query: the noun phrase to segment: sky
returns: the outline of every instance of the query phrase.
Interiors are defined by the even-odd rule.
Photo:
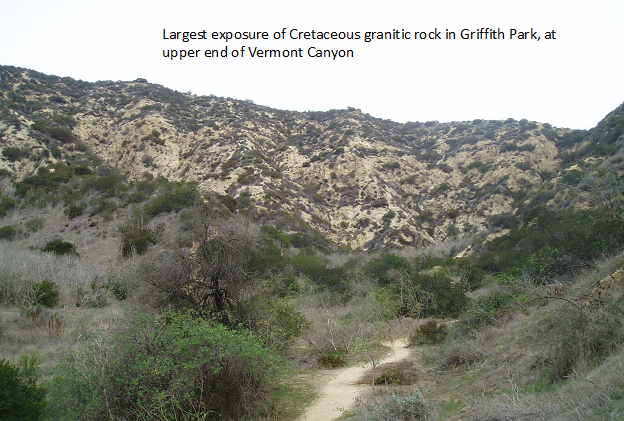
[[[441,122],[481,119],[527,119],[575,129],[590,129],[624,100],[624,0],[470,0],[352,1],[328,0],[302,1],[264,0],[141,1],[125,0],[0,0],[0,65],[11,65],[86,81],[143,79],[183,92],[252,100],[257,104],[285,110],[316,111],[354,107],[375,117],[401,122],[437,120]],[[359,39],[291,39],[314,30],[318,33],[359,33]],[[224,33],[266,32],[268,39],[224,39],[219,36]],[[365,39],[366,32],[389,32],[407,33],[411,39]],[[259,50],[296,51],[295,57],[251,57],[251,52]],[[208,39],[174,40],[170,32],[204,32]],[[222,51],[227,47],[227,57],[205,57],[206,50]],[[480,28],[496,30],[484,38],[476,39]],[[199,56],[179,58],[180,50],[192,51]],[[327,49],[329,57],[309,57]],[[473,33],[473,39],[462,39],[462,32]],[[455,32],[455,39],[446,39],[446,31]],[[415,38],[415,32],[426,34],[426,39]]]

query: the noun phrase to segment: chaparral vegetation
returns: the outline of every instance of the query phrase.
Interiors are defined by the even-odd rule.
[[[0,74],[0,420],[293,420],[310,416],[304,412],[320,394],[322,380],[342,367],[368,367],[359,381],[362,396],[333,409],[336,417],[358,420],[616,420],[624,417],[624,104],[589,131],[573,131],[527,120],[400,123],[377,119],[354,109],[304,113],[276,110],[233,99],[182,94],[145,81],[88,83],[3,65]],[[409,357],[388,364],[386,343],[409,342]]]

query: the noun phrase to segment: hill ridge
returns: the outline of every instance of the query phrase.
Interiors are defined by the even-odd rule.
[[[340,244],[355,248],[374,249],[397,246],[418,247],[483,234],[522,223],[523,214],[540,203],[565,203],[570,200],[564,186],[580,184],[599,165],[613,166],[620,150],[623,132],[622,105],[591,130],[572,130],[524,120],[452,122],[442,123],[436,121],[399,123],[376,118],[354,108],[316,112],[282,111],[236,99],[184,94],[140,79],[130,82],[103,81],[92,83],[46,75],[30,70],[5,66],[0,67],[0,145],[3,149],[0,166],[18,181],[51,163],[63,161],[95,166],[103,162],[118,169],[129,181],[164,177],[173,181],[195,182],[205,195],[228,201],[232,211],[251,213],[262,222],[292,232],[308,225]]]

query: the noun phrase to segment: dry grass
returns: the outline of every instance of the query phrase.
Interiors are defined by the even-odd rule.
[[[88,259],[65,256],[59,256],[34,250],[25,249],[17,242],[0,242],[0,288],[7,299],[7,290],[13,298],[0,305],[0,322],[2,326],[2,338],[0,342],[0,357],[16,362],[23,356],[33,354],[38,355],[40,371],[46,379],[52,375],[58,362],[72,351],[80,348],[84,341],[90,338],[107,336],[119,320],[123,318],[129,307],[136,307],[131,301],[118,302],[108,290],[100,288],[106,299],[106,305],[102,307],[76,307],[77,290],[92,291],[95,284],[105,279],[128,276],[132,266],[131,262],[108,267],[91,263]],[[57,285],[60,293],[60,302],[56,308],[50,309],[34,305],[27,296],[33,284],[45,280],[52,281]]]
[[[589,271],[565,282],[566,288],[557,288],[558,298],[531,302],[525,310],[517,313],[497,326],[484,328],[467,338],[453,336],[445,347],[430,347],[417,349],[425,354],[425,365],[420,382],[428,399],[439,403],[441,418],[452,420],[477,420],[481,421],[514,420],[624,420],[624,349],[619,335],[623,324],[621,301],[608,305],[599,313],[585,313],[583,303],[595,283],[624,265],[624,255],[619,257],[603,263],[599,272]],[[579,326],[579,318],[583,318],[584,326]],[[557,379],[552,376],[559,372]]]
[[[542,421],[547,419],[547,413],[539,407],[526,403],[516,402],[509,400],[494,400],[480,403],[478,407],[472,410],[473,414],[468,419],[472,421]]]
[[[0,345],[0,358],[6,358],[12,361],[18,361],[22,355],[34,353],[40,357],[40,370],[44,376],[48,376],[54,372],[54,368],[59,361],[71,351],[79,348],[84,341],[98,337],[107,336],[113,333],[114,327],[125,317],[128,303],[113,301],[106,308],[81,308],[71,307],[48,311],[46,315],[40,316],[35,324],[18,308],[11,306],[0,306],[0,319],[4,328]]]
[[[0,287],[13,283],[10,287],[21,292],[22,297],[26,293],[29,285],[47,280],[55,283],[59,289],[60,295],[59,306],[75,306],[78,301],[87,298],[81,296],[87,291],[93,291],[104,288],[110,280],[127,280],[131,283],[136,264],[133,260],[119,262],[106,265],[94,264],[88,259],[69,256],[60,256],[35,250],[23,249],[18,244],[2,242],[0,240],[0,278],[3,283]],[[102,289],[101,294],[107,295],[107,291]],[[102,298],[108,300],[110,295]],[[25,302],[26,308],[31,306]]]
[[[579,373],[570,377],[567,383],[549,397],[551,404],[556,407],[556,411],[551,420],[562,421],[576,419],[582,420],[586,419],[599,420],[624,420],[624,349],[620,351],[606,359],[603,364],[584,374]]]
[[[83,257],[94,263],[105,265],[118,259],[120,243],[118,236],[118,230],[128,211],[124,208],[118,211],[121,215],[110,221],[105,221],[101,218],[91,218],[86,214],[70,220],[65,213],[65,207],[61,205],[52,206],[48,205],[42,208],[30,206],[14,209],[4,217],[0,219],[0,225],[15,225],[21,233],[12,243],[13,246],[23,249],[32,248],[39,249],[44,246],[47,242],[56,238],[61,238],[76,245],[78,253]],[[44,225],[34,232],[27,226],[28,222],[36,219],[40,220]]]
[[[68,300],[74,290],[79,287],[89,287],[98,276],[102,276],[105,272],[104,268],[87,263],[83,260],[70,256],[59,256],[49,253],[45,253],[35,250],[22,249],[17,244],[0,242],[0,273],[16,275],[21,282],[39,283],[45,280],[53,281],[59,288],[61,295],[61,304],[69,304]]]
[[[464,368],[483,361],[486,356],[486,352],[482,346],[465,343],[458,343],[448,348],[445,354],[443,365],[443,367],[448,369],[453,368]]]

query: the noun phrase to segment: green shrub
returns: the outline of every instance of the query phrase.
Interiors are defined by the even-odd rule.
[[[382,169],[387,169],[392,170],[399,169],[401,166],[399,162],[388,162],[390,163],[385,163],[381,165]]]
[[[283,298],[291,298],[303,292],[303,289],[294,275],[285,275],[283,276],[272,276],[268,282],[267,280],[266,293],[269,296]],[[252,268],[251,264],[249,268]]]
[[[304,330],[310,325],[307,319],[292,305],[285,300],[255,297],[252,299],[240,302],[236,318],[242,321],[244,326],[249,328],[256,333],[259,340],[267,347],[276,350],[282,355],[286,353],[296,338],[300,336]]]
[[[133,253],[140,254],[146,253],[149,247],[157,243],[159,236],[159,232],[144,226],[130,222],[120,228],[121,240],[121,252],[123,257],[130,257]]]
[[[465,293],[467,289],[464,283],[455,283],[447,276],[442,273],[436,273],[432,275],[420,273],[407,274],[398,274],[394,282],[379,290],[376,298],[395,316],[405,316],[417,318],[434,316],[441,317],[456,317],[464,308],[469,301]]]
[[[130,289],[128,284],[125,280],[115,279],[113,280],[109,280],[107,286],[111,292],[112,292],[116,299],[121,301],[127,299]]]
[[[53,138],[59,141],[64,144],[73,142],[75,138],[73,132],[69,128],[65,127],[52,127],[48,126],[46,132]]]
[[[467,309],[458,323],[459,328],[467,330],[474,330],[479,329],[485,326],[493,325],[499,322],[506,316],[516,311],[519,304],[519,299],[524,297],[521,291],[512,289],[504,289],[500,288],[494,290],[488,294],[472,302]]]
[[[34,218],[25,222],[25,227],[28,232],[33,233],[38,231],[44,227],[44,220],[39,218]]]
[[[620,295],[611,301],[606,303],[602,311],[597,313],[585,313],[583,309],[574,304],[567,305],[559,310],[557,314],[547,321],[547,333],[549,340],[549,350],[546,355],[544,365],[551,380],[556,381],[564,380],[576,372],[577,367],[581,362],[583,366],[593,366],[597,365],[613,352],[619,350],[624,342],[624,296]]]
[[[332,349],[332,350],[325,352],[318,356],[317,361],[318,364],[323,367],[332,369],[347,366],[347,356],[343,353],[337,352]]]
[[[110,220],[113,214],[118,208],[115,202],[110,200],[100,199],[90,213],[91,218],[96,215],[102,215],[105,219]]]
[[[545,206],[536,206],[526,215],[523,228],[513,229],[506,234],[486,243],[486,251],[473,260],[473,265],[487,271],[496,272],[506,271],[512,274],[530,272],[538,275],[538,283],[548,282],[554,277],[577,271],[584,267],[592,267],[594,260],[613,254],[624,247],[624,223],[600,209],[588,209],[559,211],[551,210]]]
[[[9,211],[17,206],[17,202],[16,200],[9,197],[3,197],[0,201],[0,217],[6,216],[6,214],[10,212]],[[1,173],[0,177],[2,177]]]
[[[581,181],[584,178],[585,174],[583,171],[578,170],[574,169],[576,170],[567,170],[563,176],[562,178],[562,182],[571,186],[576,187]]]
[[[465,307],[468,303],[468,298],[466,295],[466,286],[459,283],[455,283],[447,276],[441,273],[437,273],[432,275],[427,275],[421,274],[416,277],[417,284],[425,291],[430,292],[433,296],[434,301],[429,306],[425,307],[424,316],[456,317]]]
[[[294,268],[299,274],[307,276],[312,282],[320,287],[336,292],[347,292],[349,289],[349,275],[347,269],[344,267],[328,268],[326,260],[322,257],[313,253],[307,253],[301,252],[292,259],[292,263]]]
[[[398,256],[394,254],[383,254],[371,260],[363,269],[364,273],[376,280],[382,285],[386,285],[392,283],[396,278],[395,273],[408,272],[411,270],[411,264],[406,258]]]
[[[406,383],[404,374],[402,370],[396,369],[383,374],[374,379],[374,384],[379,385],[405,385]]]
[[[272,241],[265,239],[265,241],[256,249],[248,251],[248,270],[253,273],[260,275],[284,270],[290,262],[289,258],[283,255],[281,249]],[[283,284],[284,289],[278,295],[283,297],[297,291],[299,285],[293,285],[289,280],[288,284],[284,283]]]
[[[75,165],[72,169],[75,175],[80,176],[86,176],[95,175],[94,171],[90,168],[86,166],[80,165],[76,166]]]
[[[4,421],[35,421],[41,419],[45,408],[45,389],[41,387],[37,386],[32,376],[25,375],[19,368],[14,366],[8,361],[4,359],[0,361],[0,418]]]
[[[96,349],[78,359],[74,357],[64,363],[54,385],[54,408],[60,419],[88,420],[101,419],[136,419],[137,414],[141,414],[141,419],[177,419],[181,420],[216,419],[238,419],[250,413],[262,402],[277,374],[277,360],[271,353],[262,347],[247,329],[230,330],[221,325],[215,325],[208,321],[185,315],[168,314],[164,317],[138,316],[115,338],[110,349]]]
[[[113,194],[116,190],[123,186],[123,177],[115,172],[110,173],[102,176],[97,177],[93,177],[89,179],[89,187],[90,187],[103,193]]]
[[[73,177],[73,173],[67,165],[61,164],[54,164],[46,167],[41,167],[36,175],[30,176],[15,184],[15,189],[16,193],[19,197],[23,197],[30,191],[41,191],[46,192],[54,190],[62,183],[66,183]]]
[[[448,334],[448,329],[446,325],[447,324],[439,323],[433,320],[431,320],[426,323],[419,326],[416,330],[410,337],[410,343],[414,345],[435,345],[444,342]]]
[[[489,220],[492,226],[497,227],[504,229],[515,229],[519,227],[520,222],[516,216],[509,214],[500,214],[498,215],[494,215],[489,218]]]
[[[13,162],[22,158],[27,157],[30,155],[29,151],[13,147],[7,147],[3,149],[2,154],[6,159],[12,162]]]
[[[73,219],[84,214],[84,210],[86,209],[86,204],[83,202],[79,204],[73,204],[69,205],[65,211],[66,216],[70,219]]]
[[[236,199],[231,196],[227,195],[224,195],[219,197],[220,202],[226,207],[227,207],[230,212],[235,212],[238,203]]]
[[[65,242],[60,239],[55,239],[48,242],[41,250],[45,252],[50,252],[59,255],[66,255],[66,254],[70,255],[79,256],[76,250],[76,246],[69,242]]]
[[[17,230],[14,226],[10,225],[5,225],[7,226],[0,227],[0,240],[3,240],[2,239],[11,241],[14,240],[17,234]]]
[[[34,284],[34,289],[35,293],[38,298],[36,303],[44,306],[50,308],[52,308],[58,305],[60,294],[57,285],[51,281],[45,280],[40,283]]]
[[[276,241],[279,245],[283,247],[287,247],[291,246],[291,241],[289,236],[283,233],[278,229],[274,227],[270,226],[261,226],[261,233],[267,238]]]
[[[452,208],[447,211],[446,212],[446,217],[450,219],[455,219],[460,213],[460,209],[456,208]]]
[[[305,233],[295,233],[290,236],[289,241],[292,245],[293,247],[298,248],[302,248],[310,246],[313,244],[313,240],[311,236]]]
[[[195,185],[191,184],[181,184],[177,185],[173,185],[171,189],[165,191],[144,205],[145,214],[151,217],[157,216],[158,214],[173,211],[178,212],[184,208],[188,208],[196,204],[199,198],[199,194]]]
[[[375,294],[375,299],[379,304],[387,316],[391,318],[403,316],[407,317],[418,318],[422,317],[424,312],[425,307],[430,306],[433,301],[432,294],[426,292],[409,277],[399,279],[395,284],[378,289]]]
[[[465,264],[460,264],[458,267],[458,273],[461,278],[461,281],[468,286],[469,290],[473,291],[480,287],[483,283],[485,277],[485,273],[482,269]]]

